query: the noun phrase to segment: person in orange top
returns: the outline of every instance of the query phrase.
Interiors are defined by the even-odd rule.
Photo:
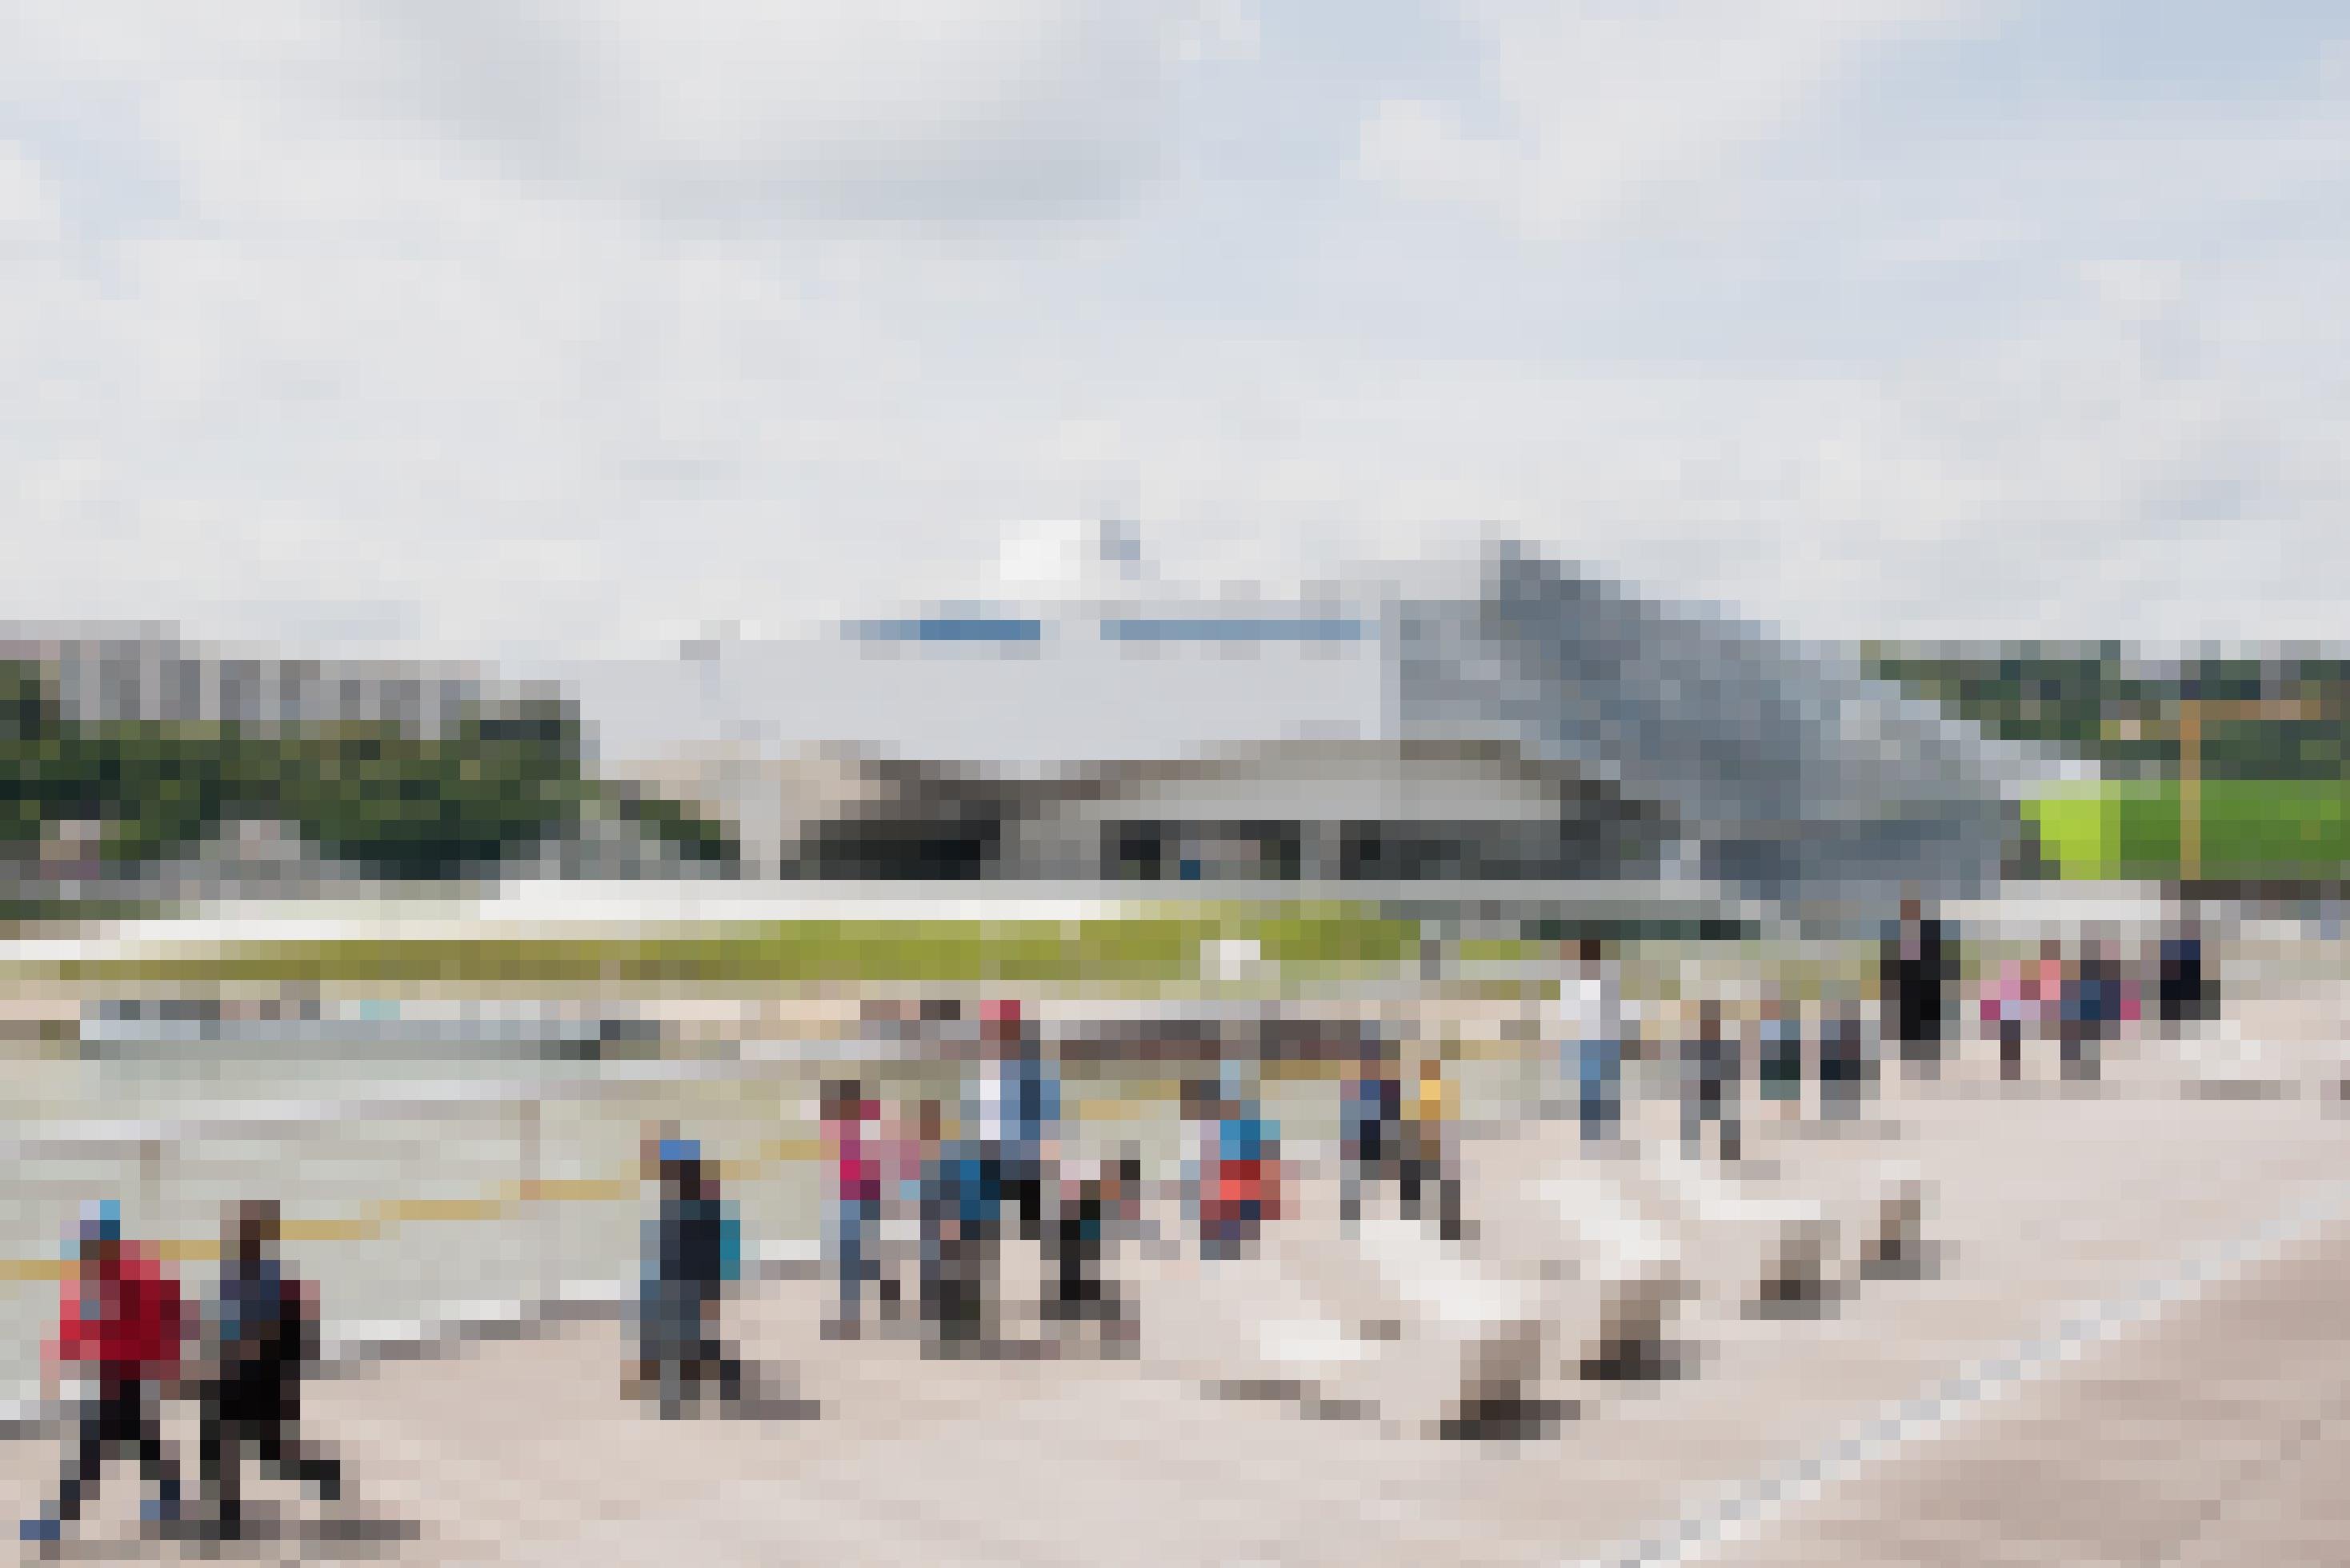
[[[159,1493],[141,1511],[150,1521],[176,1522],[180,1512],[180,1477],[158,1429],[161,1397],[177,1380],[189,1323],[180,1290],[151,1256],[121,1241],[118,1205],[109,1200],[87,1205],[77,1231],[78,1266],[62,1286],[57,1337],[45,1349],[44,1390],[53,1395],[65,1367],[86,1367],[97,1388],[79,1408],[57,1501],[48,1511],[22,1522],[21,1538],[36,1542],[57,1542],[99,1480],[109,1449],[125,1443],[135,1447],[143,1470]]]
[[[1439,1059],[1430,1056],[1420,1061],[1418,1084],[1405,1095],[1401,1202],[1407,1217],[1419,1218],[1425,1190],[1432,1186],[1437,1202],[1440,1234],[1447,1241],[1460,1240],[1461,1223],[1457,1175],[1453,1168],[1452,1125],[1457,1114],[1457,1099]]]

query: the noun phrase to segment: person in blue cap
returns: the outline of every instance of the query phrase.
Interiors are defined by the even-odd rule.
[[[660,1412],[666,1419],[681,1416],[687,1397],[703,1396],[713,1382],[725,1401],[739,1404],[743,1390],[742,1365],[717,1336],[717,1322],[725,1287],[740,1277],[741,1231],[697,1142],[668,1134],[649,1140],[646,1155],[649,1177],[659,1184],[657,1217],[647,1225],[647,1245],[639,1314],[639,1354],[630,1392],[656,1396]]]
[[[119,1207],[110,1199],[86,1205],[70,1240],[76,1266],[63,1283],[57,1336],[44,1348],[44,1388],[53,1398],[63,1369],[84,1367],[96,1391],[80,1405],[57,1502],[46,1512],[23,1521],[19,1534],[28,1542],[56,1543],[98,1481],[110,1449],[132,1446],[158,1495],[141,1509],[148,1521],[176,1524],[181,1507],[180,1474],[159,1433],[160,1400],[177,1384],[188,1324],[180,1290],[150,1255],[122,1240]]]
[[[1200,1127],[1197,1158],[1188,1161],[1187,1184],[1192,1190],[1202,1255],[1211,1259],[1233,1259],[1253,1249],[1265,1223],[1280,1217],[1281,1151],[1278,1125],[1263,1114],[1238,1064],[1227,1063],[1214,1085],[1201,1084],[1187,1093],[1187,1112]]]

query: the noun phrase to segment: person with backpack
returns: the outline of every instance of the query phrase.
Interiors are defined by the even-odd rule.
[[[655,1395],[663,1418],[681,1417],[688,1396],[702,1397],[713,1382],[727,1403],[739,1402],[743,1389],[743,1367],[716,1333],[724,1289],[741,1275],[741,1231],[696,1141],[672,1137],[658,1137],[648,1150],[649,1175],[660,1184],[656,1215],[649,1223],[639,1322],[639,1345],[634,1390]]]
[[[19,1527],[22,1539],[37,1543],[57,1543],[99,1480],[110,1449],[131,1446],[157,1495],[142,1506],[142,1519],[174,1525],[181,1513],[181,1483],[176,1463],[161,1440],[159,1423],[161,1399],[177,1386],[188,1323],[180,1289],[146,1251],[123,1241],[118,1204],[109,1199],[85,1206],[74,1236],[75,1265],[61,1290],[57,1333],[44,1349],[44,1383],[52,1397],[66,1368],[85,1369],[94,1389],[78,1406],[57,1501]]]
[[[334,1459],[313,1449],[300,1436],[302,1381],[318,1354],[317,1297],[310,1285],[286,1272],[277,1254],[278,1212],[275,1202],[255,1199],[234,1209],[227,1240],[227,1259],[215,1297],[206,1309],[208,1360],[199,1382],[200,1474],[210,1509],[210,1532],[224,1540],[242,1533],[241,1482],[244,1461],[248,1451],[282,1477],[312,1486],[329,1503],[340,1497],[340,1468]]]
[[[1420,1061],[1418,1081],[1404,1107],[1402,1147],[1401,1205],[1407,1217],[1419,1218],[1429,1197],[1435,1199],[1440,1236],[1450,1242],[1461,1240],[1461,1214],[1453,1142],[1458,1106],[1455,1093],[1438,1057],[1427,1056]]]
[[[1191,1098],[1201,1130],[1194,1190],[1202,1255],[1224,1260],[1243,1255],[1254,1246],[1265,1223],[1278,1218],[1282,1210],[1279,1127],[1262,1113],[1233,1071],[1228,1071],[1221,1086],[1201,1085]]]
[[[998,1055],[998,1085],[992,1097],[1001,1108],[996,1136],[999,1179],[1006,1203],[1016,1214],[1021,1241],[1048,1241],[1046,1202],[1055,1185],[1048,1157],[1050,1143],[1057,1137],[1060,1116],[1059,1078],[1045,1061],[1032,1022],[1024,1022],[1019,1002],[1009,1000],[989,1005],[983,1015]]]
[[[835,1172],[835,1189],[829,1251],[835,1264],[838,1287],[837,1314],[823,1325],[825,1338],[854,1339],[861,1333],[865,1285],[877,1280],[882,1184],[878,1103],[867,1097],[858,1081],[849,1079],[828,1082],[822,1092],[821,1120],[824,1141]]]
[[[1373,1036],[1362,1042],[1356,1070],[1342,1090],[1340,1218],[1351,1225],[1358,1220],[1364,1197],[1371,1189],[1399,1180],[1401,1089],[1384,1043]]]
[[[935,1329],[939,1352],[951,1356],[966,1354],[985,1345],[991,1334],[1003,1198],[999,1158],[986,1144],[966,1137],[941,1145],[925,1182],[924,1221],[930,1235],[923,1262],[924,1314]]]
[[[1092,1319],[1109,1328],[1123,1317],[1123,1305],[1107,1274],[1107,1262],[1121,1231],[1128,1229],[1136,1209],[1140,1176],[1139,1160],[1130,1158],[1094,1162],[1094,1168],[1075,1175],[1054,1219],[1054,1288],[1046,1316],[1066,1324]]]

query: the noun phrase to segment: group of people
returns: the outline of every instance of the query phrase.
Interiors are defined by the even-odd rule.
[[[2022,1077],[2026,1041],[2036,1038],[2055,1043],[2062,1076],[2091,1080],[2099,1075],[2103,1047],[2126,1025],[2141,1023],[2146,1012],[2145,986],[2134,983],[2110,941],[2094,939],[2083,950],[2069,954],[2061,940],[2043,940],[2036,958],[2007,958],[1985,977],[1979,1007],[1983,1028],[2000,1041],[2002,1078],[2012,1081]],[[2151,996],[2155,1016],[2164,1029],[2174,1029],[2209,1016],[2216,999],[2206,967],[2200,933],[2191,927],[2163,940]]]
[[[966,1085],[957,1136],[945,1137],[946,1110],[935,1098],[889,1107],[858,1078],[840,1078],[823,1085],[819,1116],[833,1189],[826,1240],[838,1293],[827,1336],[853,1339],[865,1331],[868,1299],[886,1315],[904,1318],[910,1301],[942,1354],[953,1355],[986,1342],[997,1318],[994,1297],[1005,1235],[1041,1248],[1052,1285],[1043,1313],[1055,1322],[1120,1324],[1124,1314],[1105,1264],[1117,1238],[1139,1223],[1140,1168],[1137,1158],[1078,1161],[1062,1152],[1059,1079],[1019,1004],[1006,1002],[983,1009],[983,1069]]]
[[[2100,1073],[2103,1046],[2150,1003],[2165,1028],[2209,1016],[2216,1001],[2199,929],[2190,921],[2164,937],[2151,985],[2138,983],[2126,970],[2112,941],[2094,937],[2074,951],[2052,938],[2034,959],[2008,959],[1986,970],[1980,1000],[1983,1031],[1999,1041],[2002,1078],[2022,1078],[2026,1040],[2053,1041],[2064,1077],[2094,1080]],[[1756,1092],[1766,1105],[1797,1108],[1815,1078],[1820,1115],[1833,1121],[1856,1115],[1876,1071],[1856,996],[1822,1009],[1814,1039],[1806,1041],[1802,1011],[1780,997],[1765,997],[1746,1031],[1711,999],[1694,1009],[1694,1026],[1674,1045],[1683,1144],[1692,1154],[1702,1148],[1709,1127],[1723,1159],[1740,1157],[1743,1121],[1740,1104],[1751,1050]],[[1574,943],[1574,970],[1562,985],[1549,1027],[1563,1046],[1583,1137],[1595,1144],[1616,1139],[1622,1124],[1625,1059],[1639,1031],[1621,992],[1618,969],[1595,940]],[[1907,898],[1882,942],[1879,978],[1883,1034],[1906,1071],[1925,1078],[1939,1075],[1959,1012],[1957,946],[1944,921]]]
[[[1130,1148],[1115,1159],[1072,1158],[1063,1135],[1060,1077],[1016,1003],[1000,1002],[983,1010],[981,1069],[964,1085],[959,1135],[944,1137],[945,1109],[936,1099],[889,1106],[859,1079],[835,1079],[820,1092],[820,1121],[833,1193],[826,1242],[837,1293],[826,1334],[846,1339],[865,1332],[868,1306],[903,1321],[910,1299],[933,1345],[948,1355],[984,1344],[1001,1317],[1002,1249],[1008,1238],[1038,1246],[1045,1269],[1045,1319],[1067,1325],[1092,1321],[1115,1333],[1131,1326],[1108,1264],[1118,1243],[1145,1231],[1142,1163]],[[1203,1258],[1228,1259],[1247,1253],[1291,1206],[1281,1127],[1263,1106],[1243,1064],[1231,1063],[1181,1085],[1174,1204]],[[1373,1192],[1391,1190],[1405,1216],[1433,1220],[1449,1238],[1460,1234],[1459,1183],[1451,1146],[1455,1091],[1432,1058],[1408,1085],[1393,1046],[1372,1041],[1361,1050],[1343,1087],[1340,1176],[1344,1215],[1351,1224]]]
[[[221,1275],[211,1297],[192,1305],[150,1250],[124,1239],[118,1205],[105,1199],[86,1206],[75,1229],[56,1335],[44,1347],[44,1392],[53,1400],[68,1373],[87,1386],[72,1421],[62,1479],[54,1503],[21,1524],[20,1536],[30,1542],[55,1542],[79,1516],[114,1449],[132,1448],[155,1494],[141,1508],[144,1519],[167,1525],[192,1523],[207,1535],[227,1540],[244,1532],[241,1476],[249,1455],[285,1478],[309,1484],[328,1501],[339,1497],[341,1476],[338,1462],[304,1441],[300,1432],[302,1380],[318,1353],[316,1290],[289,1272],[278,1254],[278,1213],[274,1202],[248,1200],[230,1211]],[[165,1400],[192,1394],[197,1411],[203,1516],[183,1521],[180,1469],[161,1428]]]
[[[1436,1058],[1424,1059],[1409,1091],[1404,1085],[1396,1051],[1385,1042],[1373,1039],[1361,1050],[1355,1072],[1343,1089],[1340,1185],[1342,1223],[1357,1223],[1365,1200],[1382,1189],[1392,1189],[1404,1217],[1425,1220],[1432,1215],[1444,1240],[1459,1241],[1461,1224],[1459,1178],[1452,1138],[1457,1115],[1457,1094]]]
[[[1820,1115],[1835,1120],[1856,1115],[1871,1071],[1861,1012],[1856,1001],[1825,1008],[1814,1038],[1807,1042],[1800,1011],[1780,997],[1762,1001],[1748,1038],[1718,1001],[1702,1001],[1694,1011],[1694,1027],[1671,1046],[1685,1148],[1695,1154],[1711,1127],[1720,1157],[1735,1161],[1742,1153],[1743,1125],[1742,1096],[1749,1050],[1752,1053],[1757,1094],[1763,1102],[1790,1113],[1803,1104],[1807,1081],[1817,1081]],[[1595,1144],[1612,1142],[1620,1135],[1623,1121],[1625,1062],[1638,1033],[1635,1011],[1623,998],[1618,967],[1595,940],[1574,945],[1575,963],[1546,1025],[1565,1054],[1565,1075],[1574,1086],[1575,1113],[1584,1140]]]

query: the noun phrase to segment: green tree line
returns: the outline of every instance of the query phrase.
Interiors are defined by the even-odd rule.
[[[2122,771],[2160,777],[2176,774],[2179,760],[2174,723],[2181,699],[2227,700],[2293,699],[2322,704],[2324,715],[2295,719],[2213,719],[2204,726],[2201,751],[2203,773],[2213,779],[2332,780],[2350,774],[2350,660],[2337,658],[2197,658],[2158,663],[2132,657],[2118,644],[2055,650],[2035,646],[1929,651],[1875,644],[1863,650],[1867,671],[2006,739],[2035,742]]]
[[[729,832],[675,802],[640,796],[585,775],[577,714],[563,702],[543,701],[494,712],[477,710],[440,735],[419,734],[388,722],[341,722],[260,731],[227,724],[135,721],[81,723],[62,716],[37,663],[0,664],[0,841],[25,849],[65,820],[101,822],[98,853],[126,867],[170,857],[234,820],[276,818],[293,826],[327,855],[386,878],[438,879],[484,871],[574,829],[587,814],[619,815],[695,862],[732,863],[739,852]]]

